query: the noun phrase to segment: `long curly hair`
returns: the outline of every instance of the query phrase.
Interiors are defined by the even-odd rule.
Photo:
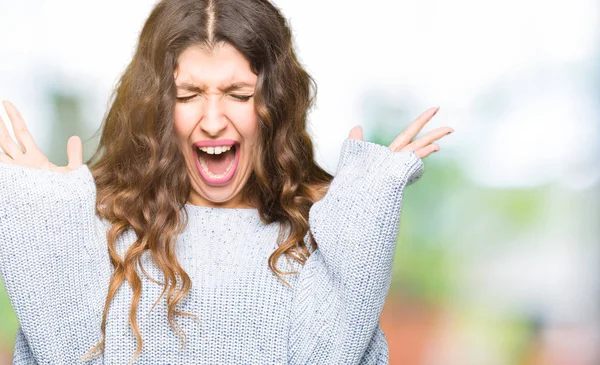
[[[277,222],[286,230],[288,236],[280,235],[277,249],[269,256],[268,265],[277,277],[289,286],[281,275],[297,273],[280,271],[276,265],[282,255],[303,265],[317,245],[310,233],[310,250],[303,240],[309,231],[308,214],[310,207],[325,194],[333,177],[315,163],[312,142],[307,130],[307,113],[313,106],[316,94],[316,83],[299,63],[294,50],[292,36],[288,23],[279,10],[267,0],[163,0],[156,5],[143,27],[133,59],[121,77],[111,99],[111,105],[103,121],[98,149],[87,162],[97,185],[96,214],[111,223],[107,233],[108,250],[114,271],[111,276],[101,324],[102,340],[83,357],[98,357],[104,350],[108,309],[119,287],[126,279],[133,291],[129,315],[129,320],[137,340],[137,348],[132,361],[141,353],[143,341],[135,318],[142,291],[142,282],[135,268],[137,264],[149,278],[140,261],[143,254],[147,249],[164,275],[163,290],[156,303],[166,294],[169,323],[185,344],[185,333],[176,324],[175,315],[195,315],[175,310],[176,305],[191,289],[191,279],[178,263],[175,251],[177,236],[187,226],[188,216],[184,208],[191,191],[191,185],[173,125],[176,94],[174,75],[178,58],[183,50],[192,45],[214,46],[224,42],[234,47],[248,59],[252,70],[258,77],[255,93],[255,109],[259,120],[258,145],[252,161],[253,171],[242,191],[242,198],[258,209],[262,221],[267,224]],[[115,246],[118,237],[130,228],[136,233],[137,239],[120,257]]]

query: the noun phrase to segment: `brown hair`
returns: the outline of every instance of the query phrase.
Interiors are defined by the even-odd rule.
[[[299,63],[293,48],[292,35],[286,20],[277,8],[267,0],[163,0],[156,5],[143,27],[134,56],[121,78],[112,98],[112,103],[103,121],[98,149],[88,162],[97,186],[96,213],[112,224],[107,233],[108,249],[114,272],[111,277],[102,319],[102,341],[89,351],[86,357],[94,358],[104,351],[106,320],[109,306],[119,287],[126,279],[133,291],[129,316],[138,346],[132,361],[141,353],[142,341],[136,319],[142,284],[134,266],[139,265],[145,275],[149,277],[141,265],[141,256],[147,249],[164,275],[163,291],[156,302],[167,292],[168,322],[185,343],[185,335],[175,322],[174,315],[195,315],[191,313],[176,311],[175,306],[191,289],[190,278],[179,264],[175,254],[176,237],[187,225],[187,213],[184,208],[191,190],[191,186],[180,147],[174,131],[173,118],[176,94],[174,78],[178,57],[184,49],[192,45],[214,46],[224,42],[234,47],[248,59],[252,70],[258,77],[255,93],[255,106],[259,121],[258,144],[253,160],[254,170],[242,191],[243,199],[258,209],[262,221],[268,223],[276,222],[287,228],[288,236],[279,238],[279,247],[269,256],[268,265],[278,278],[289,285],[280,275],[296,273],[279,271],[276,265],[282,254],[304,265],[311,252],[303,241],[309,231],[308,214],[311,205],[323,196],[333,177],[315,163],[312,142],[307,132],[307,113],[313,105],[316,92],[316,83]],[[116,239],[131,227],[138,238],[120,257],[115,247]],[[310,233],[311,249],[318,248]]]

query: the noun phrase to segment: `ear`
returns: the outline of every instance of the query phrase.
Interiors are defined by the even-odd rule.
[[[362,128],[361,126],[356,126],[351,129],[351,130],[348,138],[362,141],[363,137],[363,133]]]

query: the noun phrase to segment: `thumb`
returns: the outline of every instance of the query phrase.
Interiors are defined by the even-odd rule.
[[[351,130],[348,138],[362,141],[363,137],[363,133],[362,128],[361,126],[356,126],[351,129]]]
[[[82,151],[82,144],[81,139],[77,136],[73,136],[69,138],[67,143],[67,147],[68,167],[72,170],[76,169],[82,165],[83,154]]]

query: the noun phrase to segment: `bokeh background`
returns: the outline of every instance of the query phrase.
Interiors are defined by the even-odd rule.
[[[453,0],[346,1],[278,0],[294,31],[299,58],[319,84],[317,106],[310,115],[310,132],[316,143],[318,162],[334,174],[342,142],[355,124],[363,125],[366,140],[388,145],[416,116],[433,105],[442,107],[423,132],[450,125],[456,132],[440,141],[441,151],[426,158],[423,178],[406,190],[395,261],[394,280],[380,321],[390,345],[391,364],[426,365],[585,365],[600,364],[600,109],[599,2],[591,0]],[[154,2],[149,0],[124,1],[30,0],[26,1],[0,1],[0,98],[10,100],[21,110],[38,145],[57,164],[66,163],[65,143],[70,135],[80,135],[84,141],[84,159],[90,156],[96,144],[94,134],[101,122],[112,89],[133,53],[139,31]],[[9,364],[18,322],[0,284],[0,364]]]

